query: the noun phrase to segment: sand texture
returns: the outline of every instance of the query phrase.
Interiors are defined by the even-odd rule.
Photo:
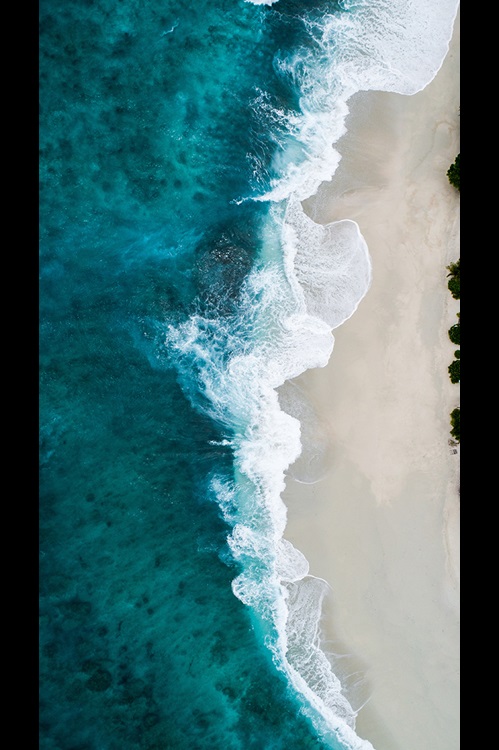
[[[448,330],[456,321],[460,305],[448,291],[446,266],[460,257],[459,232],[460,193],[448,182],[446,172],[460,150],[459,109],[459,14],[448,54],[435,79],[422,91],[410,97],[382,92],[361,92],[350,100],[346,135],[336,144],[343,157],[333,181],[323,185],[316,196],[304,204],[307,213],[320,224],[346,218],[356,220],[370,250],[373,270],[372,286],[352,317],[334,331],[335,346],[327,367],[310,371],[282,388],[283,399],[303,399],[303,439],[307,444],[301,458],[290,468],[283,499],[289,511],[286,537],[309,558],[311,574],[324,578],[331,586],[322,624],[325,649],[352,655],[344,663],[356,664],[364,677],[356,698],[370,697],[358,715],[356,731],[378,750],[458,750],[459,744],[459,448],[451,442],[450,412],[460,404],[460,385],[451,383],[447,372],[457,347],[448,339]]]

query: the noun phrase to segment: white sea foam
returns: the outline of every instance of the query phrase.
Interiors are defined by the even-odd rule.
[[[311,13],[304,15],[304,23],[311,43],[296,50],[289,56],[276,58],[276,67],[300,97],[300,113],[286,113],[276,106],[274,116],[288,132],[288,141],[285,147],[276,151],[270,187],[254,199],[281,201],[293,196],[303,200],[315,194],[320,184],[333,178],[341,156],[333,146],[345,131],[345,119],[348,112],[348,99],[358,91],[376,90],[411,95],[422,89],[434,78],[446,56],[459,3],[455,0],[443,0],[439,2],[408,0],[344,0],[343,10],[316,18]]]
[[[354,733],[355,714],[314,635],[309,639],[310,623],[317,625],[321,600],[306,593],[311,591],[308,563],[301,552],[283,538],[286,525],[286,508],[281,498],[285,485],[285,470],[297,460],[302,450],[300,421],[281,409],[277,388],[306,370],[327,365],[335,342],[331,331],[352,314],[370,285],[371,267],[367,248],[354,222],[336,222],[323,228],[305,215],[299,201],[289,201],[285,211],[271,210],[263,240],[261,260],[249,275],[241,291],[239,311],[232,316],[211,319],[196,314],[180,326],[168,329],[167,343],[176,350],[184,386],[191,398],[226,428],[234,456],[234,482],[214,480],[213,489],[225,518],[232,528],[228,541],[233,558],[241,565],[241,572],[233,582],[233,593],[253,610],[278,668],[284,671],[314,717],[321,732]]]
[[[234,559],[240,563],[241,572],[233,582],[233,593],[253,610],[278,668],[285,672],[322,736],[351,750],[372,750],[372,745],[355,734],[355,713],[328,658],[320,647],[319,621],[327,583],[309,576],[306,558],[282,537],[286,526],[286,509],[282,500],[286,470],[296,461],[302,449],[300,421],[281,410],[276,388],[308,369],[326,366],[334,346],[333,330],[353,314],[371,284],[371,266],[368,249],[356,223],[346,219],[321,227],[304,214],[300,201],[314,194],[323,181],[332,179],[341,157],[333,146],[345,131],[348,98],[360,90],[384,90],[410,95],[425,87],[435,77],[447,52],[458,4],[455,0],[358,0],[343,0],[343,11],[315,18],[307,14],[303,21],[313,43],[276,62],[277,68],[300,93],[300,113],[288,113],[273,107],[262,93],[258,105],[275,128],[276,153],[272,170],[272,185],[255,199],[276,203],[261,238],[260,260],[243,285],[239,315],[211,320],[198,315],[168,332],[167,343],[177,351],[187,393],[225,427],[235,458],[234,482],[215,479],[212,487],[225,518],[232,528],[228,541]],[[272,5],[271,0],[249,0],[256,4]],[[196,389],[192,390],[193,372],[197,375]]]
[[[333,329],[345,322],[355,311],[359,302],[367,292],[371,281],[371,264],[367,246],[357,224],[350,220],[337,221],[324,226],[317,224],[304,213],[300,202],[293,197],[288,201],[283,232],[283,247],[286,267],[290,282],[295,284],[296,294],[302,296],[307,312]]]
[[[319,19],[305,18],[305,24],[315,44],[296,51],[294,55],[278,61],[278,67],[300,93],[300,113],[291,115],[276,109],[274,118],[278,126],[278,147],[273,165],[271,189],[259,196],[258,200],[287,202],[282,234],[283,261],[286,274],[300,309],[334,329],[351,315],[369,288],[371,271],[368,249],[357,225],[351,221],[336,222],[326,227],[316,225],[303,212],[300,201],[314,194],[322,182],[332,179],[341,158],[333,146],[344,133],[348,99],[359,90],[382,90],[411,95],[425,87],[436,75],[447,53],[458,4],[455,0],[445,0],[436,7],[431,1],[415,2],[404,0],[370,2],[348,2],[349,12],[323,16]],[[304,575],[300,578],[297,567],[293,583],[280,578],[286,608],[276,623],[279,635],[273,646],[277,661],[287,673],[292,683],[308,700],[316,726],[327,736],[328,729],[349,748],[371,748],[371,744],[355,735],[355,712],[348,701],[327,657],[321,649],[318,629],[324,592],[323,583]],[[289,143],[282,148],[284,128],[288,126]],[[279,578],[279,565],[276,561],[274,573]]]

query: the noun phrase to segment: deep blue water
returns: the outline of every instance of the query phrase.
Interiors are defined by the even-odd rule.
[[[424,85],[439,66],[453,16],[448,0],[432,61],[392,81],[376,25],[369,26],[376,5],[281,0],[272,5],[230,0],[187,2],[124,0],[41,0],[40,14],[40,749],[45,750],[313,750],[371,747],[354,735],[355,705],[302,624],[319,617],[322,590],[314,590],[303,556],[282,540],[286,512],[280,499],[286,470],[301,451],[299,422],[281,410],[275,388],[307,368],[326,364],[334,343],[331,331],[351,314],[371,283],[371,267],[366,245],[353,221],[320,228],[304,215],[299,202],[333,174],[339,157],[332,146],[342,132],[348,97],[360,88],[388,88],[408,94]],[[373,34],[373,65],[352,76],[360,30]]]

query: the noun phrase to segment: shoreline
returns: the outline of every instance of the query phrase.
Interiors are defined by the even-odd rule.
[[[325,579],[331,587],[320,622],[324,651],[347,654],[365,676],[354,691],[360,708],[355,732],[378,750],[455,750],[459,743],[459,447],[451,444],[450,412],[460,404],[460,385],[451,383],[447,371],[455,349],[447,334],[461,306],[447,288],[447,265],[459,258],[459,193],[449,182],[446,173],[459,151],[459,46],[460,18],[458,10],[448,54],[436,76],[423,90],[411,96],[380,92],[360,92],[350,99],[346,133],[336,145],[343,157],[332,182],[323,184],[315,196],[303,203],[306,213],[319,223],[353,218],[366,240],[373,264],[372,285],[353,316],[334,331],[335,345],[327,367],[306,372],[281,388],[284,400],[288,390],[302,398],[308,415],[303,426],[304,453],[289,470],[282,499],[288,510],[285,537],[309,559],[311,575]],[[310,482],[312,464],[316,482]]]

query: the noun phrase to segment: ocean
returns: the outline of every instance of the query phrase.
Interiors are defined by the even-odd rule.
[[[370,741],[355,734],[358,698],[320,642],[321,607],[328,583],[311,576],[305,556],[285,539],[286,509],[281,498],[287,473],[299,457],[310,470],[302,481],[314,481],[313,425],[306,425],[307,406],[298,393],[278,389],[308,369],[327,365],[334,348],[334,330],[353,314],[369,289],[373,272],[369,250],[356,222],[347,219],[322,226],[306,215],[301,203],[334,177],[340,156],[334,145],[344,133],[349,98],[358,91],[385,90],[411,96],[434,78],[447,52],[458,4],[455,0],[338,0],[332,1],[180,0],[43,0],[39,5],[39,245],[39,750],[373,750]]]

